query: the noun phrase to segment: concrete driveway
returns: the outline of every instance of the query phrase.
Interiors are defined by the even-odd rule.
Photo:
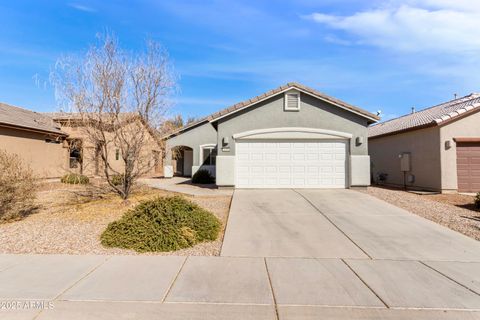
[[[299,190],[235,190],[221,256],[278,257],[357,258],[417,260],[464,261],[480,261],[480,242],[363,193],[351,190],[320,190],[303,189]]]

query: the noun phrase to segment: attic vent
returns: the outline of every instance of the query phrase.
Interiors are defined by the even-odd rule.
[[[286,93],[285,94],[285,104],[284,109],[290,111],[299,111],[300,109],[300,93],[298,92],[288,92]]]

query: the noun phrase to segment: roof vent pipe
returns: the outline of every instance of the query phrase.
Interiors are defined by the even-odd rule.
[[[416,112],[415,107],[412,107],[411,109],[411,113],[414,114]]]

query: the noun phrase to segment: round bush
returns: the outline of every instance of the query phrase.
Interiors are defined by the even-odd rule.
[[[200,169],[193,175],[192,179],[192,183],[201,184],[211,184],[215,182],[215,178],[211,175],[209,171],[204,169]]]
[[[219,234],[221,223],[213,214],[180,196],[161,197],[141,203],[126,213],[120,220],[110,223],[101,236],[101,243],[105,246],[132,249],[138,252],[160,252],[172,251],[190,247],[200,242],[215,240]]]
[[[474,200],[474,205],[476,209],[480,210],[480,192],[478,192]]]
[[[72,184],[87,184],[89,183],[89,179],[87,176],[79,174],[73,173],[72,173],[64,175],[61,179],[62,184],[63,183]]]

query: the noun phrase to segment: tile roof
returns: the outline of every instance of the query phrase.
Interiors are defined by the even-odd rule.
[[[466,112],[477,108],[480,110],[480,93],[472,93],[472,94],[456,99],[397,118],[387,121],[379,123],[369,127],[369,137],[371,138],[379,136],[388,135],[407,130],[412,130],[412,129],[438,125],[445,121],[455,118]]]
[[[274,96],[289,89],[296,89],[307,93],[320,99],[368,118],[373,122],[374,122],[380,119],[378,116],[360,108],[349,104],[333,97],[327,95],[316,90],[296,82],[291,82],[257,96],[235,104],[192,123],[189,124],[166,136],[167,137],[177,134],[195,126],[208,121],[213,122],[220,118],[245,108],[247,108],[259,102]]]
[[[62,135],[68,135],[67,133],[63,132],[58,124],[54,122],[52,118],[40,113],[32,111],[18,107],[9,105],[4,103],[0,103],[0,125],[4,125],[11,126],[33,130],[57,134]]]
[[[301,84],[295,82],[291,82],[277,88],[247,100],[238,103],[220,111],[213,114],[208,117],[209,121],[213,121],[219,118],[236,111],[252,105],[258,102],[271,97],[281,92],[285,91],[289,89],[298,89],[305,92],[310,94],[316,97],[354,112],[362,115],[373,120],[379,120],[379,118],[375,115],[362,109],[327,95],[316,90]]]
[[[49,112],[51,113],[45,112],[47,113],[41,113],[44,115],[51,118],[55,121],[79,120],[83,120],[82,119],[82,114],[75,112]],[[115,119],[113,116],[118,116],[119,119],[124,120],[124,119],[128,120],[133,117],[135,117],[138,115],[135,113],[129,112],[125,112],[121,113],[117,114],[119,115],[114,114],[110,114],[112,115],[112,117],[108,117],[108,113],[103,113],[102,116],[104,119],[108,119],[110,120]],[[90,118],[96,119],[98,118],[98,114],[94,113],[92,113]],[[84,116],[86,117],[86,115],[83,115]]]

